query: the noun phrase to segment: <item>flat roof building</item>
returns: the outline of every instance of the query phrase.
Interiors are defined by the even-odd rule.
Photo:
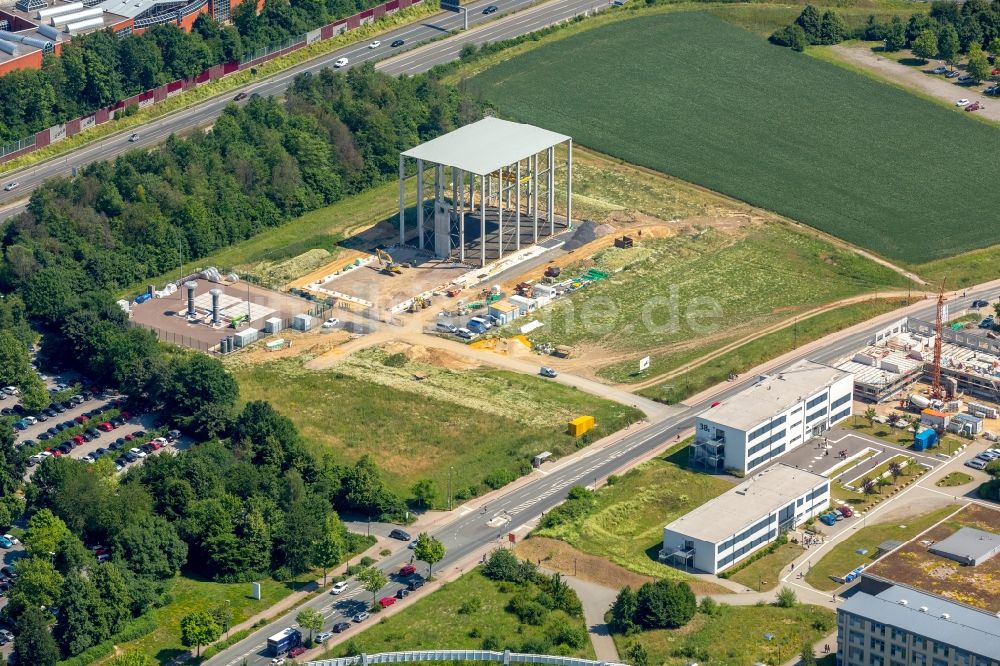
[[[889,666],[893,664],[937,666],[1000,666],[1000,619],[995,615],[900,585],[889,583],[871,590],[872,582],[863,580],[860,589],[849,597],[838,610],[837,662],[839,666]]]
[[[1000,553],[1000,535],[971,527],[963,527],[949,537],[931,546],[928,552],[971,566],[975,566],[987,561]]]
[[[729,567],[775,539],[781,532],[790,530],[826,509],[830,501],[829,480],[821,475],[783,464],[776,464],[749,477],[739,485],[665,526],[660,559],[666,562],[715,574]]]
[[[692,465],[707,471],[716,472],[726,469],[747,473],[760,468],[780,455],[797,447],[850,416],[852,411],[853,376],[848,372],[804,359],[776,375],[763,376],[754,385],[696,416],[695,442],[691,446]]]
[[[416,212],[417,248],[432,251],[436,257],[447,258],[454,254],[459,261],[485,266],[488,260],[502,259],[505,253],[513,252],[572,226],[572,137],[530,125],[512,122],[489,116],[400,153],[399,164],[399,211],[400,245],[407,245],[405,184],[407,158],[416,160],[417,200]],[[560,223],[555,214],[556,147],[566,143],[565,183],[566,189],[566,215]],[[430,228],[425,230],[424,170],[434,164],[434,193]],[[450,172],[450,197],[447,193],[445,168]]]

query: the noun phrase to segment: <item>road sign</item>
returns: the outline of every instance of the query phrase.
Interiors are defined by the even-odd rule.
[[[639,360],[639,372],[643,372],[649,369],[650,365],[650,357],[646,356]]]
[[[513,532],[509,532],[511,533],[508,533],[508,540],[511,544],[516,542],[516,536]]]

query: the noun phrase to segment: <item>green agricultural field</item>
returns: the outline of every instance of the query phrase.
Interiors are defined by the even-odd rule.
[[[406,650],[435,649],[503,649],[507,646],[516,651],[554,653],[593,659],[594,653],[582,618],[572,617],[560,610],[550,611],[540,626],[523,623],[507,608],[512,598],[519,595],[536,596],[538,591],[531,584],[520,586],[495,582],[485,578],[477,568],[417,601],[403,601],[409,608],[379,621],[377,615],[369,621],[371,625],[348,641],[331,649],[323,658]],[[553,637],[563,633],[566,627],[582,633],[583,643],[577,647],[553,646]]]
[[[710,228],[662,239],[643,239],[631,249],[610,248],[595,255],[593,264],[612,275],[540,311],[539,318],[547,324],[531,334],[534,341],[600,347],[616,353],[593,358],[596,366],[604,359],[612,362],[603,374],[614,381],[635,381],[661,373],[762,328],[786,320],[816,305],[887,287],[906,290],[907,280],[889,269],[780,221],[724,230]],[[653,359],[651,369],[642,376],[629,376],[637,371],[634,359],[651,351]]]
[[[488,475],[508,473],[508,481],[530,470],[530,458],[544,450],[563,455],[642,418],[638,410],[594,397],[568,386],[516,373],[488,369],[450,370],[419,361],[384,364],[385,352],[370,350],[353,355],[335,368],[321,371],[306,370],[294,359],[246,367],[232,366],[243,400],[267,400],[291,419],[317,454],[331,454],[336,461],[349,464],[367,453],[374,456],[390,488],[406,498],[415,481],[426,478],[434,482],[438,492],[437,506],[446,506],[450,470],[457,499],[469,498],[470,487],[481,493]],[[566,421],[583,413],[595,416],[597,428],[579,439],[566,435]],[[425,377],[417,383],[414,372]]]
[[[578,143],[636,164],[662,171],[811,225],[896,260],[916,264],[996,243],[998,224],[990,213],[1000,205],[1000,168],[982,156],[982,149],[997,142],[996,128],[845,69],[767,43],[765,39],[703,12],[678,12],[648,15],[605,25],[549,43],[502,62],[469,80],[468,85],[506,115],[571,135]],[[962,174],[960,196],[955,189],[955,174]]]
[[[683,578],[684,574],[657,561],[657,556],[662,542],[663,526],[733,487],[731,483],[721,478],[691,471],[683,467],[687,459],[687,446],[679,445],[666,453],[629,471],[610,485],[602,487],[584,510],[570,511],[572,518],[557,525],[539,528],[534,534],[562,540],[582,551],[605,558],[637,573],[658,577]]]
[[[633,644],[640,643],[648,652],[648,663],[666,666],[683,666],[693,663],[732,666],[751,666],[757,663],[782,664],[798,655],[803,645],[814,643],[835,628],[835,616],[832,611],[817,606],[800,604],[792,608],[780,608],[773,606],[730,606],[723,603],[712,616],[698,613],[688,625],[680,629],[647,631],[630,636],[613,635],[620,655],[625,655]],[[764,639],[764,634],[772,634],[771,640]]]

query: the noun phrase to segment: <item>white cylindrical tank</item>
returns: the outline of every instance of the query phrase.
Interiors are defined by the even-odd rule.
[[[931,406],[931,401],[927,398],[923,396],[916,394],[912,394],[908,397],[911,404],[919,409],[925,409]]]

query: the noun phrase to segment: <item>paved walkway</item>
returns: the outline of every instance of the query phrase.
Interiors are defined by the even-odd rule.
[[[610,608],[617,596],[618,591],[603,586],[596,583],[571,576],[564,576],[563,580],[577,593],[583,606],[584,619],[598,660],[609,662],[620,662],[620,658],[614,641],[611,637],[608,625],[605,621],[605,614]]]

